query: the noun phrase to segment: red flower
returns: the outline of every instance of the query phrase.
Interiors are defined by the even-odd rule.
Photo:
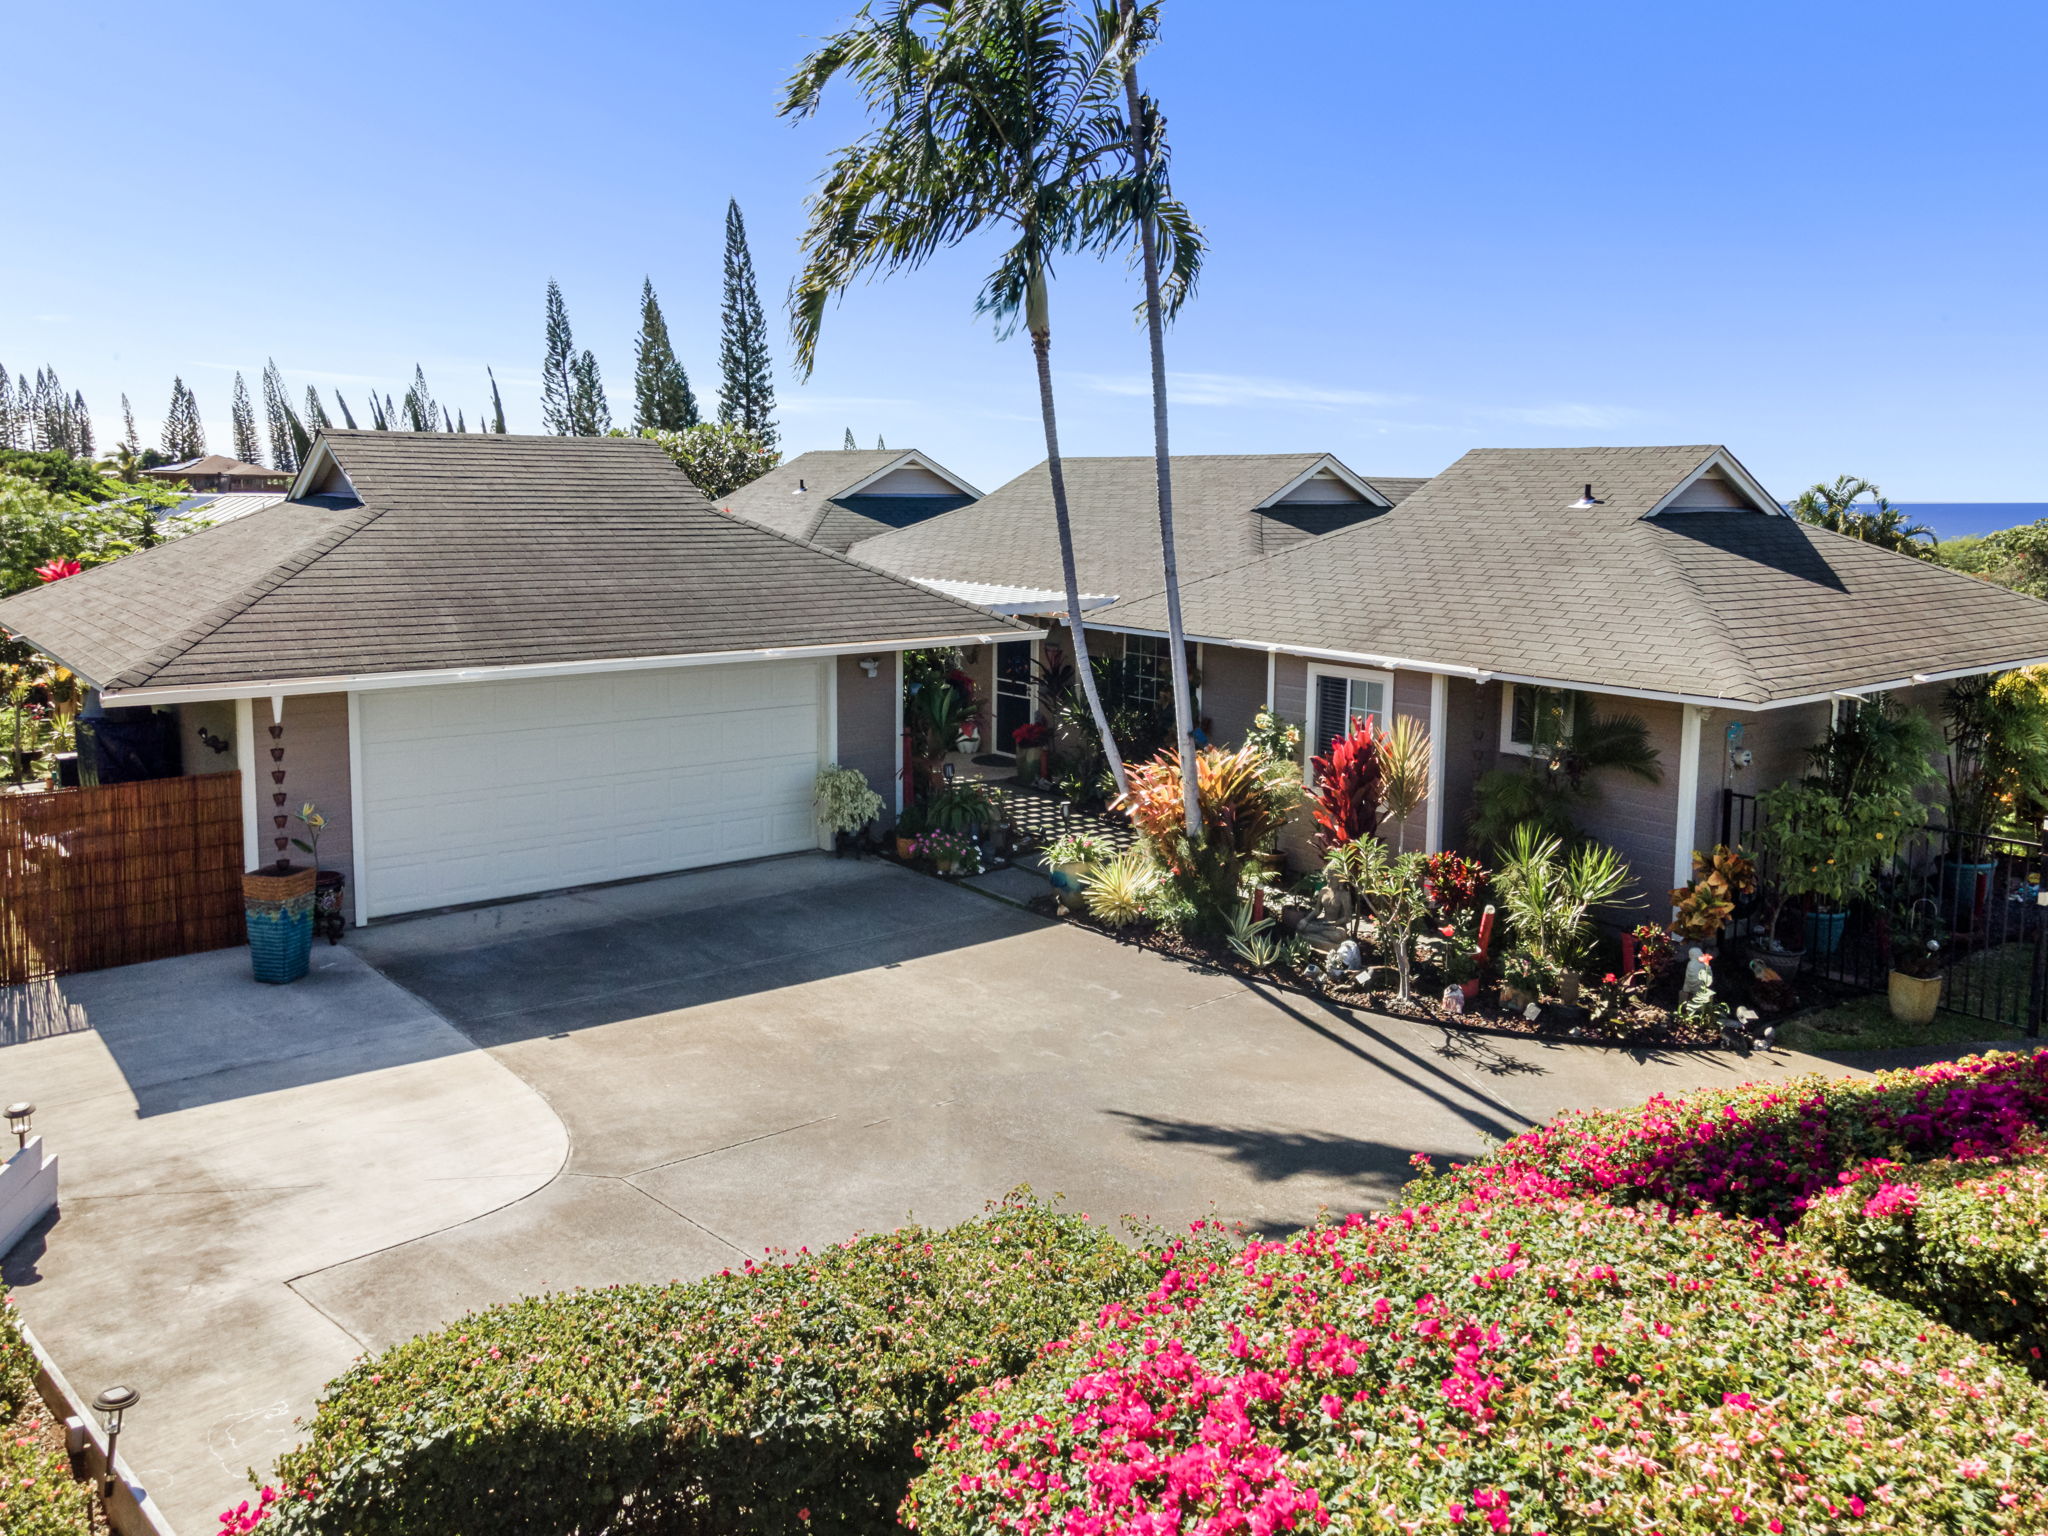
[[[51,583],[80,573],[83,568],[77,560],[68,558],[52,560],[35,568],[34,574],[44,583]]]

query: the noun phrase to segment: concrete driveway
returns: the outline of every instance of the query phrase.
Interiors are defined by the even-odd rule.
[[[0,1098],[31,1097],[65,1166],[61,1217],[10,1254],[4,1270],[28,1319],[83,1388],[131,1378],[148,1396],[123,1445],[181,1528],[199,1531],[286,1442],[322,1384],[352,1358],[521,1293],[708,1273],[769,1248],[819,1244],[906,1221],[954,1222],[1021,1182],[1103,1217],[1137,1216],[1174,1226],[1210,1214],[1271,1230],[1386,1200],[1407,1177],[1411,1152],[1466,1156],[1568,1105],[1628,1104],[1653,1092],[1817,1069],[1808,1057],[1645,1056],[1472,1037],[1334,1010],[1184,965],[882,863],[803,857],[373,927],[318,955],[315,976],[289,989],[256,987],[240,951],[84,976],[13,999],[12,1047],[0,1051]]]

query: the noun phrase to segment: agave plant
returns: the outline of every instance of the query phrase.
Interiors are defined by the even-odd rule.
[[[1160,884],[1160,874],[1141,850],[1133,849],[1106,863],[1093,866],[1080,877],[1082,900],[1091,914],[1112,927],[1126,927],[1146,917]]]

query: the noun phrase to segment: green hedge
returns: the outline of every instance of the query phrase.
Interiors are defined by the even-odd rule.
[[[1881,1163],[1847,1175],[1838,1189],[1812,1202],[1791,1236],[1835,1261],[1864,1286],[1900,1299],[2013,1356],[2038,1379],[2048,1382],[2048,1157],[1988,1166],[1984,1161],[1942,1161],[1912,1165]]]
[[[909,1229],[694,1282],[559,1295],[492,1309],[363,1362],[328,1387],[303,1445],[278,1463],[279,1497],[263,1530],[381,1536],[595,1532],[829,1533],[887,1531],[916,1467],[912,1448],[960,1394],[1015,1372],[1112,1298],[1142,1293],[1156,1281],[1168,1254],[1133,1251],[1103,1230],[1016,1195],[979,1219],[945,1231]]]
[[[1533,1191],[1481,1188],[1451,1207],[1419,1207],[1249,1246],[1238,1257],[1172,1274],[1145,1300],[1106,1312],[1016,1380],[966,1398],[926,1447],[930,1463],[903,1507],[904,1522],[929,1536],[1157,1531],[1207,1536],[1249,1532],[1560,1533],[1999,1533],[2048,1530],[2048,1395],[1980,1348],[1746,1224],[1706,1215],[1679,1218]]]
[[[35,1387],[35,1358],[20,1330],[20,1320],[11,1301],[0,1301],[0,1531],[9,1536],[86,1536],[90,1531],[90,1491],[73,1478],[67,1457],[47,1437],[49,1415]]]

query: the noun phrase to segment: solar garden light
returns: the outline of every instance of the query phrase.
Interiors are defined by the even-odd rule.
[[[4,1111],[9,1131],[17,1136],[18,1151],[25,1148],[35,1107],[32,1102],[22,1101],[8,1105]]]
[[[123,1385],[115,1385],[102,1390],[93,1400],[91,1409],[102,1415],[107,1438],[105,1475],[101,1495],[103,1501],[111,1498],[114,1488],[116,1451],[124,1413],[139,1404],[142,1395],[136,1389]]]

